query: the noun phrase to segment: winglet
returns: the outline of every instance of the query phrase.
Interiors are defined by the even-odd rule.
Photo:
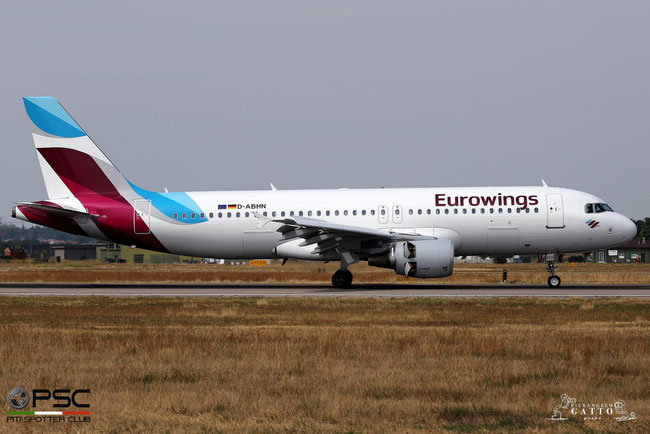
[[[544,187],[548,187],[548,186],[545,180],[543,178],[542,181],[542,186]]]
[[[271,190],[273,191],[277,191],[277,189],[274,185],[273,183],[270,183]]]

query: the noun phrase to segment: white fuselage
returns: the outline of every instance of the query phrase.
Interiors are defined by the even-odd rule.
[[[416,234],[454,240],[455,255],[505,255],[562,252],[581,252],[618,245],[632,238],[637,230],[629,219],[615,212],[587,213],[584,205],[603,201],[591,194],[569,189],[546,187],[472,187],[468,188],[423,188],[238,191],[188,192],[188,196],[196,202],[205,216],[204,221],[192,222],[192,216],[179,213],[174,219],[155,212],[148,216],[150,228],[171,253],[220,258],[258,258],[291,257],[316,260],[337,259],[311,254],[315,246],[298,247],[298,241],[283,242],[277,230],[282,224],[274,221],[294,214],[339,224],[407,234]],[[594,228],[585,222],[597,218],[598,223]],[[224,206],[235,205],[234,209],[219,209]]]

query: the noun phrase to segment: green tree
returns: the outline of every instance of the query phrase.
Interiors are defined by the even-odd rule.
[[[650,239],[650,217],[646,217],[642,220],[633,220],[637,227],[637,232],[636,239],[644,239],[642,238]]]

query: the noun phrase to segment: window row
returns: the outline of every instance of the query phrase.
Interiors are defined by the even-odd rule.
[[[261,212],[264,217],[282,217],[298,215],[299,216],[318,216],[346,216],[350,215],[355,216],[359,215],[364,216],[369,215],[373,216],[376,214],[374,209],[369,211],[363,210],[340,211],[336,209],[332,212],[328,210],[323,212],[319,210],[314,212],[310,211],[305,212],[283,211]],[[528,213],[532,212],[539,213],[539,208],[520,208],[479,208],[463,209],[455,208],[451,209],[447,208],[443,210],[439,209],[434,210],[436,215],[445,214],[478,214],[495,213],[502,214],[506,213],[510,214],[514,212],[518,214],[523,212]],[[249,212],[217,212],[217,218],[233,218],[249,217],[253,214]],[[424,209],[408,209],[408,215],[414,215],[433,214],[431,209],[422,210]],[[384,207],[380,211],[380,215],[384,216],[388,213]],[[189,217],[193,220],[197,218],[197,213],[191,213]],[[182,213],[181,218],[185,221],[188,217],[188,213]],[[400,208],[393,209],[395,215],[400,215]],[[211,211],[208,215],[210,219],[214,218],[215,214]],[[172,218],[179,219],[179,213],[174,213]],[[199,213],[201,219],[205,218],[205,213]]]
[[[507,213],[509,214],[513,213],[513,208],[497,208],[499,209],[491,208],[487,209],[485,208],[481,208],[477,210],[477,208],[471,208],[471,214],[478,214],[476,213],[485,214],[487,213],[492,214],[496,213],[501,214]],[[526,213],[534,212],[535,213],[539,213],[539,207],[531,208],[527,207],[523,209],[521,208],[514,208],[514,212],[518,214],[523,212]],[[457,214],[461,213],[464,214],[468,214],[468,209],[464,208],[460,210],[458,208],[454,208],[451,212],[448,208],[444,210],[444,214],[451,214],[449,213]],[[436,214],[441,214],[441,210],[436,208]],[[418,210],[418,214],[420,214],[420,210]]]

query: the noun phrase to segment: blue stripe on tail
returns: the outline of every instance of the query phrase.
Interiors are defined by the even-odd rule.
[[[85,136],[85,132],[81,128],[64,109],[54,97],[25,97],[23,99],[26,111],[32,122],[40,129],[46,133],[56,136],[66,138],[73,138]]]

